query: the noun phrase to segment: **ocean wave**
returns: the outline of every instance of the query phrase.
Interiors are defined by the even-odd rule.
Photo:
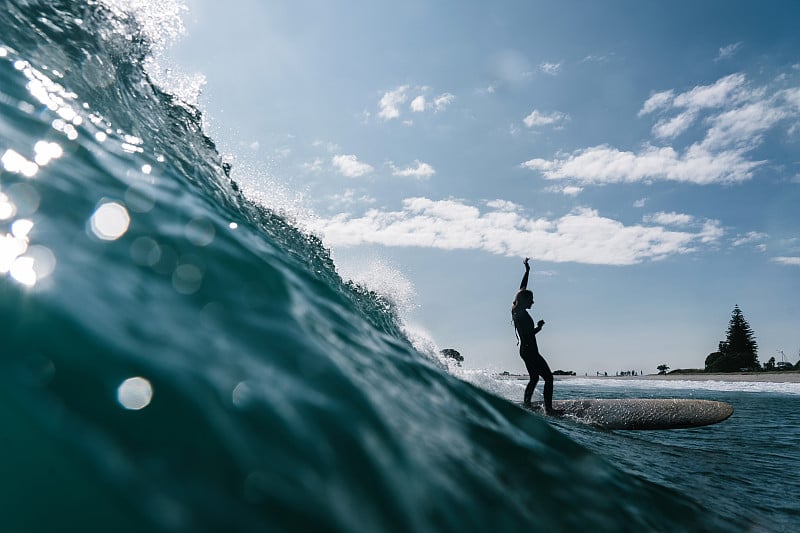
[[[16,489],[3,518],[8,530],[289,531],[482,531],[496,529],[681,531],[726,529],[727,523],[684,496],[623,472],[516,406],[448,374],[436,361],[414,349],[398,318],[397,303],[340,276],[328,250],[284,215],[246,196],[204,130],[198,108],[156,84],[147,70],[154,48],[151,15],[97,2],[15,0],[0,12],[0,301],[3,346],[0,415],[6,430],[5,481]]]

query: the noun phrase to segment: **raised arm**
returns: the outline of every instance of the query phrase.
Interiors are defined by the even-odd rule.
[[[520,289],[521,290],[527,289],[527,285],[528,281],[530,268],[529,263],[529,258],[526,257],[524,260],[525,272],[521,282]]]

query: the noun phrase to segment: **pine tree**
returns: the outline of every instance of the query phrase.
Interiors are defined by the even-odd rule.
[[[747,369],[751,370],[759,368],[757,353],[757,345],[753,331],[745,319],[737,304],[732,313],[725,341],[719,342],[719,351],[710,355],[706,360],[706,371],[737,371],[741,369]]]

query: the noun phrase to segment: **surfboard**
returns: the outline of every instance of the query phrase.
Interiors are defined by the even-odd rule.
[[[654,430],[692,428],[723,422],[733,414],[733,407],[727,403],[709,400],[685,399],[573,399],[571,400],[553,400],[553,407],[556,412],[554,416],[572,420],[609,430]],[[542,402],[536,402],[531,405],[530,410],[544,412]]]

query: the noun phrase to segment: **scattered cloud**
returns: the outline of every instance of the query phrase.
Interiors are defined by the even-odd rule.
[[[392,90],[385,92],[378,103],[379,111],[378,116],[385,121],[400,118],[403,105],[409,100],[410,94],[417,93],[410,101],[409,108],[413,113],[418,113],[430,110],[437,112],[443,111],[456,99],[455,95],[447,92],[442,93],[430,99],[425,94],[430,91],[430,87],[424,86],[420,86],[412,88],[410,85],[402,85]],[[403,124],[410,125],[414,123],[409,120],[405,120]]]
[[[337,209],[343,209],[350,208],[356,205],[367,205],[376,203],[376,199],[366,194],[361,194],[349,188],[342,193],[333,195],[329,197],[328,206]]]
[[[639,111],[638,116],[642,116],[664,108],[668,107],[674,99],[674,91],[672,90],[653,93],[645,102],[641,110]]]
[[[315,158],[314,161],[310,162],[303,163],[302,167],[305,171],[312,172],[320,172],[323,167],[323,160],[320,158]]]
[[[331,142],[319,140],[315,140],[311,145],[316,148],[321,148],[329,153],[333,153],[337,152],[341,149],[338,144]]]
[[[647,141],[639,150],[623,150],[607,145],[600,145],[555,155],[553,159],[536,158],[522,163],[523,167],[541,172],[546,179],[574,181],[582,185],[595,184],[672,181],[702,184],[742,182],[751,178],[755,169],[766,162],[750,159],[750,153],[761,144],[764,135],[783,121],[800,118],[800,88],[750,87],[743,73],[724,76],[711,85],[698,86],[679,94],[672,90],[651,94],[637,115],[643,116],[658,112],[660,117],[652,128],[656,141],[673,140],[696,123],[702,124],[701,138],[685,146],[659,146]],[[673,111],[675,116],[662,116]]]
[[[584,57],[580,62],[583,63],[604,63],[610,60],[610,56],[615,55],[612,53],[608,54],[602,55],[595,55],[591,54]]]
[[[648,198],[642,198],[637,200],[633,203],[633,207],[638,208],[642,208],[646,205],[647,199]]]
[[[800,266],[800,257],[788,257],[784,256],[782,257],[776,257],[772,258],[772,261],[781,264],[785,265]]]
[[[536,126],[550,125],[562,122],[569,119],[569,115],[561,112],[555,111],[548,113],[534,109],[530,114],[523,119],[524,124],[529,128]]]
[[[544,190],[550,192],[563,194],[567,196],[572,196],[574,197],[578,195],[582,192],[584,188],[579,186],[571,185],[567,185],[563,186],[559,185],[548,187]]]
[[[644,222],[649,223],[654,223],[667,226],[688,226],[694,221],[694,217],[687,214],[681,214],[674,212],[667,213],[665,212],[660,212],[643,217]]]
[[[311,229],[319,233],[329,247],[350,247],[369,244],[374,245],[447,249],[474,249],[507,256],[524,256],[536,251],[537,258],[547,261],[613,265],[627,265],[698,251],[701,246],[716,243],[724,233],[717,221],[704,221],[696,231],[673,231],[657,225],[626,225],[616,220],[601,216],[595,209],[581,208],[556,219],[534,218],[523,215],[516,204],[499,200],[487,202],[484,210],[460,200],[433,200],[426,198],[407,198],[399,211],[368,210],[361,217],[343,213],[328,219],[318,219],[310,222]]]
[[[732,245],[736,247],[748,244],[758,243],[768,237],[768,234],[752,231],[744,235],[740,235],[732,241]]]
[[[377,115],[384,120],[389,120],[397,118],[400,116],[400,111],[399,107],[407,101],[407,93],[410,87],[407,85],[397,87],[396,89],[384,93],[379,102],[379,107],[380,111]]]
[[[455,100],[455,96],[449,93],[443,93],[435,97],[434,97],[432,101],[428,101],[424,95],[420,95],[413,99],[410,105],[410,109],[414,112],[423,112],[432,109],[436,112],[442,111],[447,107]]]
[[[753,169],[762,163],[747,160],[741,150],[731,150],[715,153],[694,145],[681,154],[671,147],[657,147],[648,145],[637,152],[624,151],[605,145],[601,145],[576,151],[564,157],[551,160],[537,158],[522,163],[522,167],[541,172],[547,180],[571,179],[583,184],[600,184],[646,182],[661,180],[696,183],[697,184],[744,182],[752,176]]]
[[[438,112],[443,110],[451,104],[455,99],[455,95],[448,93],[443,93],[434,99],[433,104],[434,109]]]
[[[559,74],[561,70],[562,64],[561,62],[556,63],[548,62],[542,62],[539,66],[539,70],[545,74],[555,76]]]
[[[435,169],[429,164],[415,160],[415,166],[410,166],[402,169],[395,166],[391,162],[392,173],[394,176],[407,177],[413,177],[419,180],[428,179],[436,173]]]
[[[332,163],[337,170],[343,175],[349,177],[359,177],[371,172],[375,169],[370,165],[359,161],[356,155],[335,155],[332,159]]]
[[[517,211],[522,209],[521,206],[511,201],[504,200],[500,199],[486,201],[485,205],[490,208],[500,211],[505,211],[512,212]]]
[[[719,48],[718,56],[715,58],[715,62],[730,58],[737,53],[744,43],[740,41],[740,42],[735,43]]]

